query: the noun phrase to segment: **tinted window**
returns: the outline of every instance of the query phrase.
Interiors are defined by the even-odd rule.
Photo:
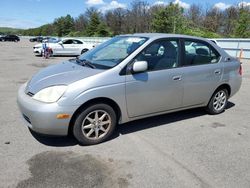
[[[203,42],[187,40],[184,44],[185,44],[185,53],[184,64],[185,66],[194,65],[205,64],[216,63],[219,61],[220,57],[219,53],[213,48],[208,44]]]
[[[65,44],[73,44],[73,40],[66,40],[62,43]]]
[[[178,67],[179,63],[179,57],[178,53],[179,49],[179,43],[175,40],[160,40],[152,43],[141,52],[140,53],[134,60],[135,61],[147,61],[148,63],[148,70],[150,71],[166,69],[177,67]]]

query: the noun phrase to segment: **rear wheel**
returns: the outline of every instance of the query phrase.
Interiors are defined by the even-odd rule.
[[[227,89],[222,89],[224,88],[216,90],[216,92],[214,93],[207,106],[206,109],[209,114],[217,114],[222,113],[225,109],[227,105],[228,99],[228,93]]]
[[[76,118],[73,129],[73,133],[75,137],[81,144],[86,145],[91,145],[100,143],[106,140],[111,135],[115,128],[116,124],[116,115],[113,109],[113,108],[106,104],[96,104],[84,109],[81,113],[80,112]]]

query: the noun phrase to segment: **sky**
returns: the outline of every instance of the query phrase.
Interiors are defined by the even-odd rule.
[[[69,14],[74,17],[76,17],[81,14],[84,13],[87,8],[91,7],[95,7],[103,13],[108,10],[121,7],[122,8],[129,8],[131,3],[134,0],[1,0],[0,7],[0,27],[22,28],[22,29],[38,27],[45,24],[53,22],[55,18]],[[238,5],[240,2],[247,6],[250,6],[250,0],[199,0],[201,1],[193,0],[174,0],[174,3],[177,3],[184,8],[188,9],[191,4],[195,3],[203,6],[204,7],[211,7],[215,6],[220,9],[224,9],[232,5]],[[146,0],[150,5],[159,4],[168,4],[171,0]]]

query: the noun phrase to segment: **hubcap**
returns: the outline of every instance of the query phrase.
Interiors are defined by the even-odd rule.
[[[82,126],[82,133],[85,134],[83,135],[89,139],[96,140],[97,140],[105,136],[108,132],[111,126],[111,118],[109,114],[105,111],[101,110],[98,110],[91,112],[87,115],[83,121]]]
[[[226,103],[226,94],[223,90],[221,91],[220,91],[217,93],[216,94],[213,101],[213,107],[216,111],[220,111],[221,110],[225,107]]]

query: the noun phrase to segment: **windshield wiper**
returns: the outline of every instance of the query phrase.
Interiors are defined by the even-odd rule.
[[[75,59],[77,63],[83,66],[87,66],[94,69],[96,68],[91,62],[85,59],[82,60],[77,57],[76,59]]]

